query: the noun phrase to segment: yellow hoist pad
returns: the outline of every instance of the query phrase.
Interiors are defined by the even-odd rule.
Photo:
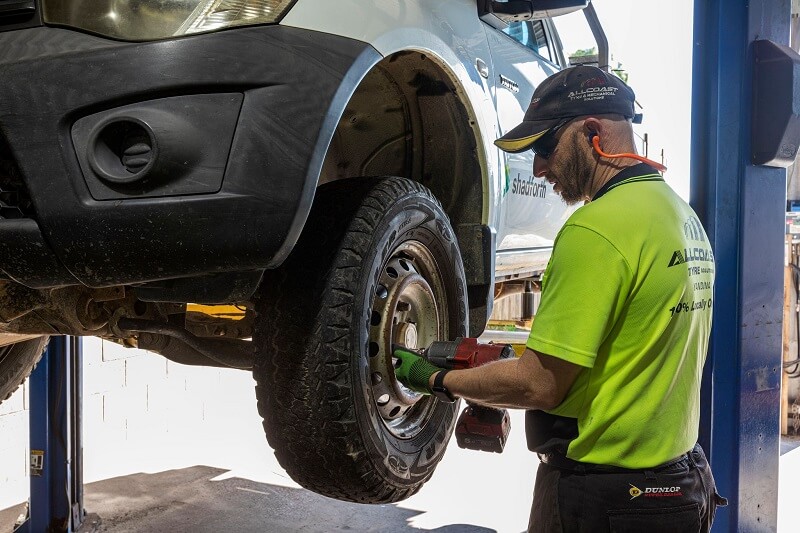
[[[528,347],[524,344],[511,344],[512,347],[515,352],[517,357],[520,357]]]
[[[187,306],[187,313],[193,312],[230,320],[241,320],[245,318],[246,309],[228,305],[205,305],[189,303]]]

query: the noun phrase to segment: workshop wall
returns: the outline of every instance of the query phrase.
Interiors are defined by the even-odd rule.
[[[27,498],[28,490],[28,481],[27,477],[28,465],[28,396],[26,383],[8,399],[0,405],[0,509],[4,509]],[[24,494],[22,498],[18,497],[19,494]]]
[[[230,418],[243,411],[255,411],[254,383],[249,373],[242,371],[178,365],[158,355],[86,336],[83,340],[84,372],[83,402],[84,412],[84,480],[89,482],[153,468],[169,467],[197,460],[197,451],[214,439],[214,435],[226,431]],[[25,501],[29,491],[28,468],[29,398],[27,382],[0,407],[0,510]],[[200,442],[188,448],[186,444],[187,435],[197,435]],[[158,456],[153,457],[154,442],[159,451]],[[261,431],[256,422],[254,430]]]

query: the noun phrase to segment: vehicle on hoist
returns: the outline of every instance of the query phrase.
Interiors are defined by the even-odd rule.
[[[456,407],[412,392],[395,381],[390,344],[414,347],[483,331],[496,297],[542,273],[556,233],[569,213],[550,185],[532,175],[531,154],[505,155],[492,141],[521,120],[536,84],[566,64],[551,17],[586,7],[586,2],[562,1],[508,3],[483,0],[296,0],[58,0],[0,1],[0,259],[0,400],[15,390],[38,361],[48,335],[91,335],[156,352],[179,363],[252,369],[266,435],[283,467],[303,486],[331,497],[360,502],[391,502],[410,496],[432,475],[453,430]]]

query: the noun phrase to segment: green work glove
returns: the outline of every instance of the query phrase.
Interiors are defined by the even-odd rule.
[[[431,376],[442,369],[432,364],[425,359],[412,352],[402,349],[395,349],[393,354],[398,360],[395,370],[396,377],[403,385],[412,390],[424,394],[432,394],[429,384]]]

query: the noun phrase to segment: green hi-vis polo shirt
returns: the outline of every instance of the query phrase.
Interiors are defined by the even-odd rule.
[[[593,200],[576,211],[558,234],[542,283],[542,296],[527,345],[531,349],[584,367],[562,403],[547,413],[529,411],[528,415],[553,416],[555,422],[544,424],[554,435],[529,435],[529,446],[536,451],[560,451],[575,461],[632,468],[649,468],[678,457],[692,448],[698,437],[701,377],[711,328],[714,261],[710,243],[694,211],[664,181],[652,167],[642,164],[623,170],[600,190]]]

